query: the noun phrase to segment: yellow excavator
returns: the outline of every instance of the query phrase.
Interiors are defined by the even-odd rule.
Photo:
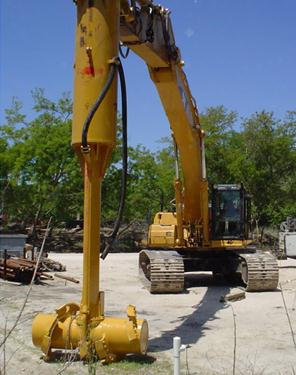
[[[156,214],[148,235],[148,249],[140,252],[139,267],[142,280],[152,293],[181,292],[184,287],[184,271],[211,271],[215,274],[223,274],[226,278],[233,279],[240,275],[247,291],[275,290],[278,284],[278,267],[276,259],[269,253],[257,252],[249,239],[250,199],[242,185],[215,185],[212,190],[211,210],[209,210],[208,187],[206,172],[204,139],[205,135],[201,127],[196,102],[191,94],[185,74],[182,68],[183,64],[179,50],[176,46],[170,18],[170,11],[148,0],[130,2],[122,1],[120,34],[121,42],[132,50],[146,62],[151,78],[157,89],[168,119],[176,147],[175,212],[160,212]],[[180,167],[182,171],[182,180],[179,171]]]
[[[83,281],[81,305],[71,302],[60,307],[52,314],[38,314],[33,321],[32,333],[33,343],[42,350],[46,359],[50,359],[54,349],[79,349],[81,359],[92,360],[95,355],[107,364],[129,353],[145,353],[147,349],[148,327],[146,320],[138,319],[135,307],[129,304],[126,318],[106,317],[104,311],[104,294],[99,288],[99,270],[100,250],[99,241],[101,194],[101,184],[116,141],[117,89],[117,74],[124,92],[125,84],[122,66],[119,57],[120,43],[132,50],[146,62],[152,80],[155,84],[170,124],[176,146],[176,171],[175,186],[176,212],[158,212],[149,231],[149,249],[140,252],[139,262],[142,277],[151,292],[181,292],[184,287],[184,270],[210,270],[230,277],[240,273],[248,291],[276,289],[278,282],[278,266],[274,257],[267,253],[257,253],[248,238],[249,199],[242,185],[218,185],[213,188],[211,212],[209,211],[208,186],[206,175],[204,140],[205,134],[201,128],[196,104],[188,86],[179,50],[176,46],[168,10],[150,0],[76,0],[77,14],[74,97],[72,137],[72,145],[79,158],[84,179],[84,204]],[[124,94],[122,100],[124,119],[126,112],[126,102]],[[178,176],[181,168],[183,177]]]

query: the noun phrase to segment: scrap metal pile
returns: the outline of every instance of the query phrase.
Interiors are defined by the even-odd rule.
[[[296,232],[296,218],[288,217],[287,217],[286,221],[282,222],[280,226],[280,230],[283,232]]]
[[[47,271],[52,272],[56,271],[57,272],[61,272],[66,271],[66,266],[61,263],[48,258],[42,258],[41,262],[42,268]]]
[[[279,252],[282,256],[282,259],[284,259],[288,256],[289,257],[296,258],[296,218],[288,217],[287,217],[286,221],[282,222],[280,226],[279,239]]]
[[[34,272],[36,265],[36,261],[32,261],[22,258],[13,257],[9,258],[0,259],[0,277],[6,280],[10,281],[14,281],[24,283],[30,283],[33,277]],[[37,270],[34,282],[39,282],[43,280],[53,279],[53,277],[44,273],[46,270],[40,262]]]

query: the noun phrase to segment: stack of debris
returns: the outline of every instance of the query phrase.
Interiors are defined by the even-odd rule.
[[[79,228],[70,229],[62,228],[52,228],[49,234],[48,234],[44,248],[44,253],[48,253],[52,251],[57,252],[61,252],[65,253],[72,252],[82,252],[83,231]],[[43,239],[44,237],[45,229],[41,228],[36,228],[36,238],[32,238],[29,234],[28,242],[33,244],[39,248],[41,248]]]
[[[40,262],[40,263],[44,269],[50,272],[61,272],[66,271],[66,266],[65,266],[59,262],[48,258],[48,253],[46,253],[41,257]],[[38,248],[26,243],[25,245],[24,252],[24,257],[29,260],[33,261],[37,260],[39,254],[38,252]]]
[[[279,239],[279,250],[282,255],[283,253],[282,259],[286,258],[287,256],[292,258],[296,258],[296,218],[288,217],[287,217],[286,221],[282,222],[280,226]]]
[[[48,258],[43,257],[41,260],[41,264],[43,268],[47,271],[52,272],[62,272],[66,271],[66,266],[59,262]]]
[[[0,259],[0,277],[6,280],[19,282],[24,283],[30,283],[32,279],[36,265],[36,261],[30,261],[26,259],[13,257],[10,258],[4,257],[4,259]],[[42,265],[39,265],[36,273],[35,282],[40,282],[38,281],[44,280],[53,279],[53,277],[44,273],[45,269]]]
[[[44,253],[57,252],[67,253],[72,252],[82,252],[83,242],[83,230],[79,226],[71,229],[65,228],[52,228],[48,234],[44,248]],[[146,247],[146,243],[143,244],[143,240],[146,240],[147,236],[147,223],[143,221],[139,221],[135,220],[125,225],[122,225],[120,229],[117,237],[112,246],[112,252],[129,252],[140,251],[142,245]],[[46,229],[41,227],[36,227],[35,238],[29,235],[28,242],[39,248],[42,246],[42,243]],[[113,231],[114,227],[113,223],[111,223],[105,226],[100,229],[102,248],[107,244],[110,236]]]

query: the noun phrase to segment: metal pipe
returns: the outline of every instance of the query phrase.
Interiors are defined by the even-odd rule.
[[[89,313],[89,318],[92,319],[98,315],[99,278],[99,265],[100,261],[99,250],[100,210],[101,178],[99,178],[98,157],[99,159],[98,151],[92,150],[89,155],[90,159],[89,162],[85,162],[84,173],[84,224],[83,247],[83,283],[81,304]]]
[[[181,338],[177,336],[173,338],[173,357],[174,375],[180,375],[180,353],[185,350],[188,346],[186,345],[181,345]]]
[[[175,176],[176,180],[179,180],[179,161],[178,148],[175,140],[173,136],[172,135],[174,147],[175,161]]]
[[[179,161],[178,148],[175,140],[173,136],[172,135],[174,145],[175,161],[175,179],[174,183],[175,191],[176,206],[177,224],[177,233],[176,246],[183,246],[184,244],[183,222],[183,202],[182,187],[182,183],[180,179],[179,170]]]
[[[180,375],[180,356],[181,338],[179,337],[174,337],[173,340],[173,350],[174,368],[174,375]]]
[[[55,277],[68,281],[75,283],[77,283],[78,285],[79,282],[80,281],[72,277],[68,276],[62,275],[55,273],[54,276]]]
[[[205,180],[207,179],[206,171],[206,167],[205,150],[205,144],[204,140],[205,136],[205,132],[203,131],[201,131],[201,147],[202,165],[202,179]]]

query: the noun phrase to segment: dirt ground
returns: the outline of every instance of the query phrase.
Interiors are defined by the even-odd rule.
[[[295,332],[296,328],[296,261],[291,259],[279,261],[282,291],[258,293],[246,293],[245,300],[229,303],[221,303],[220,298],[232,289],[221,280],[214,280],[209,273],[186,274],[187,291],[179,295],[151,295],[140,284],[137,274],[137,254],[110,254],[106,260],[101,262],[101,290],[105,291],[106,315],[124,316],[128,304],[136,305],[139,317],[148,319],[150,334],[148,358],[132,358],[121,363],[108,366],[94,365],[84,365],[73,357],[63,357],[53,363],[42,362],[40,351],[34,347],[31,341],[31,324],[33,316],[39,312],[53,312],[55,308],[68,302],[80,302],[80,293],[82,284],[75,284],[59,279],[47,282],[47,285],[35,285],[18,325],[7,341],[5,347],[0,348],[0,374],[95,374],[172,374],[172,344],[174,336],[180,336],[183,344],[190,344],[186,355],[182,352],[182,373],[201,374],[296,374],[296,350],[288,319],[288,317]],[[28,287],[0,280],[0,342],[15,320],[26,293]],[[82,254],[49,254],[52,259],[60,261],[67,266],[66,274],[82,280]],[[236,361],[233,372],[234,348]],[[287,307],[288,315],[285,309],[284,300]]]

